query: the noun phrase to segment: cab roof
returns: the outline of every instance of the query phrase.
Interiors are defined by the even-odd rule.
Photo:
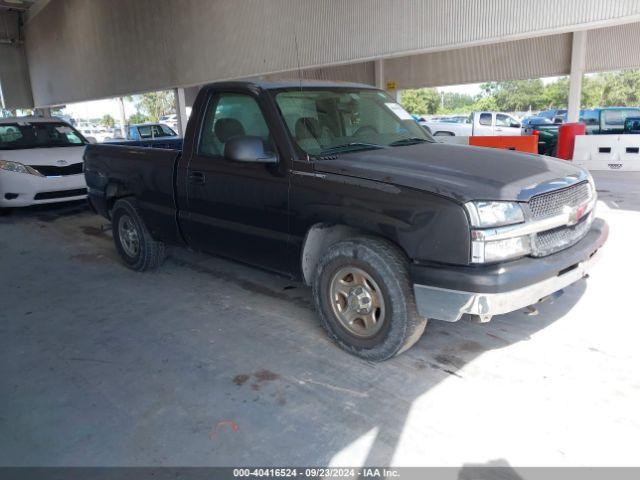
[[[236,81],[215,82],[207,85],[210,88],[228,87],[237,88],[257,88],[265,90],[304,88],[331,88],[329,87],[339,88],[376,89],[374,86],[360,83],[333,81],[313,80],[282,80],[278,81],[258,80]]]

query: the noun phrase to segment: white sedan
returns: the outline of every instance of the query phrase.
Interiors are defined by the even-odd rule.
[[[22,207],[37,204],[79,200],[86,198],[86,185],[83,170],[83,153],[88,140],[68,124],[57,119],[36,117],[0,118],[0,208]]]

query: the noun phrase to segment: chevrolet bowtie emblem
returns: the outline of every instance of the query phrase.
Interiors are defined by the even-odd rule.
[[[586,204],[576,207],[564,207],[568,211],[569,217],[568,225],[572,226],[578,223],[584,216],[587,208]]]

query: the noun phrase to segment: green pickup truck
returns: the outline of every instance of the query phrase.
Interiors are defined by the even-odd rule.
[[[608,107],[604,108],[590,109],[580,111],[580,117],[579,121],[586,124],[586,134],[619,134],[640,133],[638,129],[638,122],[628,122],[627,119],[635,119],[640,121],[640,108],[636,107]],[[538,118],[545,119],[541,117],[534,117],[526,125],[523,121],[523,135],[531,135],[533,131],[537,131],[539,136],[538,149],[539,153],[554,156],[556,152],[558,129],[561,124],[539,121],[534,120]]]

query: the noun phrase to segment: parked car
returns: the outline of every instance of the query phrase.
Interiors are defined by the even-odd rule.
[[[158,138],[167,139],[171,137],[176,138],[180,138],[178,134],[172,129],[166,125],[157,123],[147,123],[143,124],[139,124],[129,125],[127,129],[127,139],[132,140],[149,140]]]
[[[543,111],[538,113],[538,116],[549,119],[552,123],[559,124],[566,122],[567,116],[567,109],[551,109]]]
[[[580,110],[579,117],[579,122],[585,123],[586,127],[586,134],[596,135],[603,134],[625,134],[632,133],[627,125],[626,119],[640,116],[640,108],[634,107],[605,107],[601,108]],[[534,129],[539,133],[539,154],[555,155],[556,151],[558,134],[560,124],[555,123],[547,124],[527,125],[523,127],[523,135],[530,135]]]
[[[453,122],[440,120],[439,122],[428,121],[423,124],[429,127],[434,136],[490,136],[495,135],[499,136],[516,135],[521,135],[521,125],[519,121],[510,115],[498,112],[474,112],[468,118],[468,123]]]
[[[112,139],[113,135],[110,129],[102,125],[91,124],[82,122],[76,126],[77,130],[82,133],[84,137],[90,139],[95,142],[101,143]]]
[[[621,134],[625,133],[625,122],[628,117],[636,117],[640,116],[640,108],[636,107],[604,107],[581,112],[583,119],[586,113],[586,122],[587,134]]]
[[[406,350],[419,339],[429,318],[456,322],[464,314],[477,315],[480,320],[528,306],[584,277],[608,235],[608,225],[593,216],[597,193],[589,173],[566,162],[529,154],[435,142],[400,105],[384,92],[365,85],[322,82],[224,82],[201,88],[187,129],[183,150],[99,145],[87,146],[85,172],[93,208],[112,222],[115,246],[126,266],[139,271],[159,266],[167,244],[182,245],[249,263],[299,279],[312,286],[314,302],[321,321],[331,338],[347,351],[369,360],[385,360]]]
[[[471,120],[470,116],[466,115],[453,115],[455,116],[450,116],[442,117],[438,119],[438,122],[445,123],[454,123],[471,124]]]
[[[178,121],[177,114],[167,114],[169,115],[164,115],[159,118],[159,123],[169,126],[171,129],[176,130],[178,129]]]
[[[624,134],[640,134],[640,116],[636,117],[628,117],[625,119],[624,130]]]
[[[547,117],[534,116],[523,119],[522,124],[522,135],[526,136],[534,134],[534,131],[538,136],[538,154],[551,155],[551,156],[555,155],[556,150],[559,124]]]
[[[86,198],[86,187],[83,171],[83,155],[87,139],[71,125],[54,118],[32,117],[0,118],[0,208],[22,207],[37,204],[77,200]]]
[[[525,117],[521,123],[523,129],[530,127],[535,128],[536,126],[547,125],[554,125],[554,122],[550,119],[545,117],[537,116],[533,116],[529,117]]]

